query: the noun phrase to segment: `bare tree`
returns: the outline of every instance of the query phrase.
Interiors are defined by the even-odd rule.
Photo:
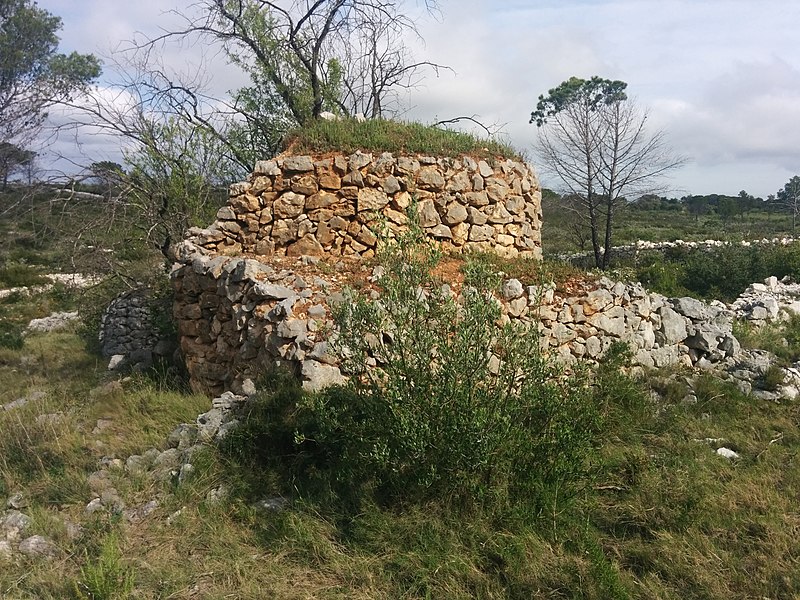
[[[594,77],[586,80],[573,78],[550,90],[547,97],[541,96],[531,119],[541,129],[536,149],[546,168],[560,180],[566,192],[577,198],[576,211],[589,228],[596,267],[606,269],[609,265],[613,240],[614,217],[628,196],[633,197],[664,191],[661,177],[686,162],[686,158],[673,154],[667,144],[664,131],[649,133],[646,128],[648,113],[638,109],[625,93],[626,83]]]
[[[429,67],[437,71],[445,67],[431,62],[413,60],[404,40],[419,38],[415,23],[404,13],[402,0],[202,0],[194,5],[195,15],[180,14],[185,20],[185,27],[139,44],[138,48],[147,48],[168,39],[199,35],[221,44],[230,59],[247,73],[255,85],[268,86],[270,93],[279,99],[294,122],[299,126],[317,117],[325,110],[351,115],[361,112],[374,117],[382,117],[396,90],[418,85],[420,70]],[[430,12],[436,9],[435,0],[427,0],[426,6]]]

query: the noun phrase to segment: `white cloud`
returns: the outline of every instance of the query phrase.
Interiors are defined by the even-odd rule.
[[[512,142],[525,151],[535,136],[535,127],[526,123],[538,96],[573,75],[587,77],[595,74],[628,81],[630,93],[651,110],[652,123],[665,129],[677,151],[692,155],[695,161],[675,177],[676,187],[693,191],[735,193],[744,188],[757,195],[772,193],[800,168],[800,152],[793,146],[800,133],[800,47],[796,42],[800,3],[783,0],[703,0],[503,0],[441,0],[442,19],[420,25],[427,45],[419,51],[428,59],[452,66],[457,73],[427,78],[424,86],[409,95],[409,116],[423,120],[477,114],[486,122],[504,123]],[[176,24],[163,0],[128,2],[117,0],[39,0],[41,6],[64,18],[62,37],[64,49],[104,53],[141,31],[153,35]],[[205,69],[217,94],[242,85],[242,77],[219,57],[213,57],[212,66]],[[200,63],[205,44],[168,48],[164,60],[171,66],[191,73]]]

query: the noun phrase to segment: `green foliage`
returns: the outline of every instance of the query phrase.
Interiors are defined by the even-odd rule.
[[[0,318],[0,347],[11,349],[22,349],[24,342],[22,335],[22,329],[21,325],[9,321],[3,318]]]
[[[19,287],[27,287],[49,283],[50,280],[41,274],[41,270],[30,265],[20,262],[6,262],[0,269],[0,289]]]
[[[352,119],[329,121],[320,119],[309,122],[304,126],[287,134],[285,145],[297,153],[307,152],[311,153],[336,151],[347,152],[362,150],[371,152],[418,153],[452,157],[466,154],[488,159],[499,157],[521,160],[519,154],[510,147],[497,141],[477,138],[469,134],[420,124],[378,119],[372,119],[362,122]]]
[[[167,253],[170,245],[181,240],[188,227],[205,225],[212,220],[216,211],[227,199],[226,185],[232,177],[228,162],[221,158],[224,154],[220,140],[210,131],[195,126],[173,116],[163,123],[151,122],[144,133],[139,145],[125,153],[125,162],[130,170],[128,180],[132,187],[135,200],[132,205],[139,209],[128,216],[134,220],[127,225],[129,234],[144,230],[144,238],[148,245]]]
[[[704,298],[714,298],[725,301],[731,301],[744,291],[751,283],[761,281],[771,276],[781,277],[788,276],[796,280],[800,275],[800,244],[795,243],[785,246],[763,246],[759,245],[745,246],[734,244],[707,249],[688,249],[674,248],[662,254],[657,252],[644,254],[635,260],[636,277],[650,289],[668,295],[679,295],[688,294]],[[623,260],[616,264],[625,264]]]
[[[548,96],[540,95],[535,112],[531,113],[530,122],[540,127],[547,123],[547,119],[556,115],[574,105],[581,105],[587,107],[589,111],[594,111],[600,106],[613,104],[627,99],[625,92],[628,83],[617,80],[610,80],[595,76],[588,80],[581,79],[573,76],[556,87],[548,91]]]
[[[587,468],[587,456],[597,425],[597,415],[586,389],[562,373],[538,351],[539,337],[536,327],[498,326],[499,307],[492,294],[498,282],[480,263],[468,266],[461,301],[457,301],[429,275],[438,257],[434,249],[419,242],[400,241],[383,259],[388,273],[381,279],[382,295],[378,302],[353,294],[335,310],[340,334],[336,344],[346,370],[352,374],[348,386],[330,388],[317,395],[303,395],[300,390],[272,385],[265,404],[256,403],[241,431],[231,434],[230,446],[238,457],[281,456],[299,490],[329,486],[352,497],[373,490],[386,502],[415,502],[436,499],[456,506],[481,505],[495,511],[517,506],[533,514],[573,496]],[[380,368],[363,369],[371,361]]]
[[[55,101],[69,99],[74,92],[82,90],[100,74],[100,64],[95,56],[74,53],[67,55],[57,53],[58,39],[57,33],[61,26],[61,19],[38,6],[30,0],[4,0],[0,5],[0,70],[3,74],[0,85],[0,141],[5,142],[34,133],[44,119],[46,109]]]
[[[119,546],[120,541],[117,535],[112,533],[105,538],[100,546],[99,555],[94,559],[86,558],[86,564],[82,567],[80,580],[74,583],[74,593],[77,600],[125,600],[131,597],[134,587],[134,574],[132,569],[124,564]]]

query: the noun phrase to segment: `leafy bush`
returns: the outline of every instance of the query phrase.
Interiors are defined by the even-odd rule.
[[[762,281],[771,275],[780,278],[787,276],[797,279],[800,275],[800,244],[796,243],[788,246],[752,246],[746,247],[735,245],[706,249],[673,248],[664,253],[648,253],[636,260],[636,277],[652,290],[668,295],[686,295],[732,301],[752,283]]]
[[[0,319],[0,348],[6,348],[16,350],[23,348],[24,343],[21,326],[4,319]]]
[[[43,276],[38,269],[27,264],[19,262],[12,262],[0,267],[0,288],[27,287],[49,283],[49,279]]]
[[[315,396],[275,388],[260,414],[261,425],[246,425],[237,435],[240,456],[258,447],[271,448],[267,454],[289,456],[295,478],[301,485],[321,473],[335,489],[352,491],[371,486],[382,500],[425,500],[435,498],[463,506],[474,501],[494,508],[522,503],[535,511],[555,497],[569,497],[585,472],[587,454],[597,423],[597,412],[589,399],[588,389],[560,372],[554,363],[540,355],[537,327],[499,326],[500,308],[491,292],[498,282],[481,264],[468,267],[460,300],[429,275],[438,257],[436,251],[422,243],[401,241],[383,258],[388,273],[379,281],[383,289],[378,302],[353,294],[335,310],[340,336],[335,345],[351,378],[346,386],[331,388]]]

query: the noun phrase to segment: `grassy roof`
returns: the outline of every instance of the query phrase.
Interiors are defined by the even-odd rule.
[[[509,158],[521,161],[521,155],[508,145],[491,139],[482,139],[467,133],[414,123],[408,123],[378,119],[372,119],[361,122],[351,119],[332,121],[318,119],[303,127],[292,131],[286,136],[285,147],[296,153],[354,152],[358,150],[373,152],[384,152],[433,155],[438,156],[455,156],[468,155],[483,158]]]

